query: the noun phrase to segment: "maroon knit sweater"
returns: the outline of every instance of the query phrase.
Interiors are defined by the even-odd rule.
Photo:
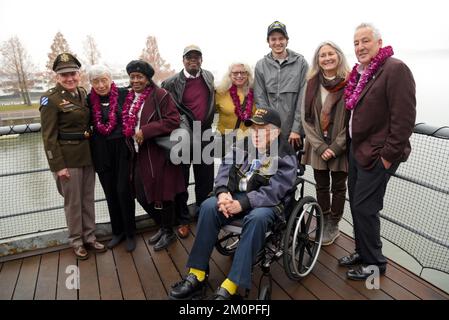
[[[182,103],[191,110],[196,120],[203,121],[207,113],[209,94],[207,86],[202,77],[198,77],[193,79],[186,79],[185,89],[183,94]]]

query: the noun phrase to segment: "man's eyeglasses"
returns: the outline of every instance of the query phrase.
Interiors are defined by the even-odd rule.
[[[239,76],[237,75],[243,76],[247,76],[247,71],[237,71],[235,72],[231,72],[231,75],[234,76]]]

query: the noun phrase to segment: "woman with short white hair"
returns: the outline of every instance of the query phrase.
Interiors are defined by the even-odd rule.
[[[108,248],[113,248],[126,238],[126,249],[129,253],[135,249],[135,202],[132,194],[129,176],[130,170],[130,152],[127,147],[125,138],[123,134],[122,110],[128,90],[124,88],[117,88],[112,80],[111,71],[104,65],[93,65],[89,71],[89,80],[92,86],[91,92],[88,96],[88,102],[91,109],[91,121],[93,128],[93,136],[91,140],[91,146],[93,162],[105,194],[112,228],[112,240],[107,244]]]

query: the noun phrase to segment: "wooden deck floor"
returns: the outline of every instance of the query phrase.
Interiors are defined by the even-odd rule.
[[[137,249],[131,254],[126,252],[122,245],[105,253],[96,254],[84,261],[77,261],[73,255],[71,249],[67,249],[18,259],[0,263],[0,300],[77,300],[122,300],[167,299],[167,291],[174,282],[179,281],[186,270],[185,264],[194,239],[195,228],[188,239],[179,240],[167,250],[156,252],[145,242],[153,232],[148,232],[137,235]],[[341,235],[334,245],[325,248],[321,251],[318,262],[311,274],[300,282],[295,282],[287,278],[281,264],[276,263],[271,267],[274,283],[272,298],[284,300],[393,300],[448,300],[449,296],[445,293],[394,263],[390,261],[385,276],[381,277],[379,290],[369,290],[365,288],[364,282],[348,281],[345,276],[346,268],[337,266],[337,259],[355,249],[351,238]],[[208,292],[209,294],[221,283],[230,267],[231,259],[221,255],[214,250],[211,263]],[[67,290],[65,283],[68,276],[65,272],[68,265],[78,265],[80,272],[80,290]],[[260,268],[256,266],[253,278],[253,288],[250,294],[251,299],[256,299]]]

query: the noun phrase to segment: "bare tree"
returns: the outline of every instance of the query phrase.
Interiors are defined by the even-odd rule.
[[[84,43],[84,47],[86,60],[88,65],[93,65],[98,64],[101,56],[101,54],[98,49],[97,45],[92,35],[87,35],[87,37]]]
[[[68,52],[71,53],[67,40],[66,40],[61,32],[57,32],[55,36],[52,44],[50,50],[52,50],[48,54],[48,61],[46,65],[47,71],[47,78],[49,82],[49,85],[54,85],[56,82],[53,71],[53,64],[55,60],[58,55],[64,52]]]
[[[160,55],[157,43],[156,37],[148,36],[146,43],[146,47],[142,51],[140,58],[141,59],[151,64],[155,71],[155,74],[152,80],[160,84],[162,81],[175,74],[175,70],[170,68],[170,64],[165,61]]]
[[[3,57],[2,69],[3,73],[10,77],[15,88],[19,91],[22,96],[24,104],[31,106],[31,102],[29,94],[29,89],[31,85],[30,74],[33,67],[25,50],[17,36],[15,36],[4,42],[1,48],[1,52]]]

